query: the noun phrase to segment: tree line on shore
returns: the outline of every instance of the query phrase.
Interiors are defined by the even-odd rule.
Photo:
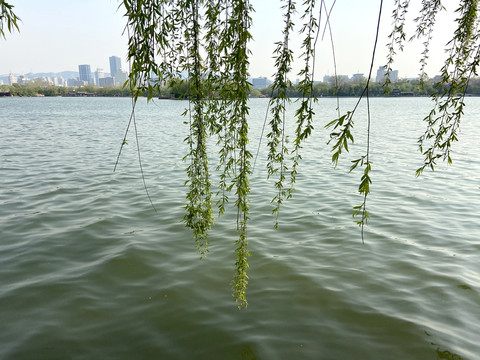
[[[82,87],[63,87],[33,83],[23,85],[17,84],[0,86],[0,93],[7,94],[14,96],[30,97],[41,96],[87,96],[110,97],[128,97],[131,95],[128,87],[114,86],[116,87],[97,87],[89,85]],[[365,80],[354,82],[349,82],[339,79],[337,81],[332,77],[329,82],[317,82],[313,84],[313,94],[318,97],[341,96],[360,96],[365,86]],[[427,81],[422,84],[417,80],[400,80],[390,86],[388,96],[430,96],[435,90],[435,84],[434,80]],[[171,86],[158,86],[155,97],[166,99],[188,99],[190,89],[190,85],[188,81],[180,81]],[[249,92],[249,96],[255,98],[268,97],[272,97],[272,87],[267,87],[260,89],[256,89],[252,86]],[[467,95],[480,95],[480,78],[473,78],[470,81],[467,91]],[[371,96],[386,96],[385,87],[379,83],[370,83],[369,90]],[[293,98],[301,97],[301,93],[293,83],[287,90],[287,96]]]
[[[130,92],[128,88],[124,88],[120,86],[112,87],[96,87],[92,86],[76,87],[66,87],[50,85],[40,85],[38,84],[28,83],[26,84],[22,84],[4,85],[0,86],[0,93],[9,94],[12,96],[28,97],[47,96],[92,96],[115,97],[126,97],[130,96]]]

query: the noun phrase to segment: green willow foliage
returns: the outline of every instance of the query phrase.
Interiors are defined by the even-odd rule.
[[[214,135],[221,148],[216,169],[221,172],[217,203],[220,215],[224,213],[231,191],[235,194],[235,206],[237,210],[237,229],[235,273],[232,283],[233,294],[240,307],[247,306],[246,293],[248,278],[247,224],[249,217],[249,202],[251,166],[250,162],[252,155],[247,148],[249,140],[247,118],[249,110],[248,95],[250,88],[248,81],[249,53],[248,44],[251,39],[250,33],[252,8],[247,0],[208,1],[198,0],[163,1],[159,0],[124,0],[129,38],[129,56],[131,64],[130,84],[134,100],[146,93],[149,100],[164,85],[173,87],[187,80],[190,85],[188,95],[189,105],[184,114],[188,119],[189,133],[185,140],[190,149],[184,159],[187,163],[187,180],[185,184],[188,188],[186,211],[184,219],[186,226],[192,229],[199,253],[203,256],[208,252],[208,234],[214,223],[214,205],[207,152],[207,139]]]
[[[208,252],[208,235],[214,223],[214,207],[217,206],[219,215],[224,213],[232,193],[235,199],[238,238],[235,242],[235,271],[232,282],[233,294],[239,308],[247,306],[246,292],[248,281],[248,241],[247,232],[252,154],[248,150],[249,135],[248,130],[249,52],[252,7],[249,0],[122,0],[127,20],[126,32],[129,38],[128,53],[131,69],[129,83],[133,104],[127,132],[131,122],[135,125],[135,104],[139,96],[146,96],[150,100],[165,87],[176,89],[186,84],[189,106],[185,111],[189,132],[185,139],[189,149],[184,159],[187,165],[185,224],[192,229],[197,248],[202,257]],[[331,32],[329,18],[335,2],[328,11],[324,0],[281,0],[284,20],[283,39],[278,42],[274,54],[276,71],[267,116],[271,115],[269,123],[267,177],[277,177],[274,184],[277,194],[273,200],[276,227],[280,207],[284,200],[292,196],[301,155],[302,144],[313,131],[315,94],[313,82],[315,70],[316,43],[323,23]],[[456,140],[461,118],[465,108],[464,98],[471,78],[476,75],[480,59],[480,44],[478,0],[459,0],[459,5],[454,13],[457,28],[447,45],[447,57],[432,97],[433,109],[425,118],[426,130],[418,141],[425,163],[415,172],[418,177],[426,167],[434,170],[438,159],[451,163],[451,147]],[[377,33],[373,47],[369,76],[355,107],[341,115],[324,126],[331,128],[332,162],[336,167],[343,152],[349,152],[348,144],[353,143],[354,115],[361,100],[366,97],[368,117],[366,151],[351,163],[351,171],[358,167],[363,168],[358,190],[363,199],[361,204],[353,208],[353,215],[363,231],[369,217],[366,207],[371,182],[369,93],[383,3],[379,3]],[[423,0],[417,17],[413,19],[416,25],[415,33],[409,38],[404,30],[411,0],[395,0],[386,67],[385,90],[389,89],[389,79],[396,52],[402,51],[407,40],[424,39],[424,49],[420,62],[420,87],[425,82],[430,42],[434,34],[434,26],[439,12],[445,10],[440,0]],[[288,92],[292,85],[289,80],[294,56],[290,43],[296,28],[293,19],[296,12],[300,14],[300,34],[303,38],[300,57],[304,64],[298,76],[302,79],[295,89],[301,96],[297,103],[295,137],[292,150],[286,144],[286,105],[289,101]],[[215,137],[219,148],[219,161],[214,169],[221,174],[217,194],[212,193],[211,169],[207,153],[207,144],[210,137]],[[8,33],[18,29],[18,18],[13,11],[13,6],[0,0],[0,37],[5,38],[5,26]]]
[[[287,91],[292,84],[287,77],[291,70],[291,65],[293,61],[293,52],[289,46],[289,38],[294,25],[292,21],[292,16],[295,9],[294,1],[288,0],[286,5],[283,6],[284,14],[284,18],[283,41],[277,42],[277,46],[274,52],[276,73],[272,87],[272,95],[269,102],[269,107],[271,110],[272,118],[269,124],[271,131],[267,134],[269,151],[267,167],[268,173],[268,177],[278,174],[278,179],[275,183],[275,187],[278,192],[272,201],[276,203],[273,213],[276,216],[275,227],[278,228],[278,214],[280,206],[287,194],[284,188],[285,175],[287,168],[285,161],[285,156],[289,154],[285,142],[286,104],[288,100]]]
[[[457,134],[465,106],[464,100],[470,80],[474,76],[478,75],[477,69],[479,64],[480,58],[479,7],[478,0],[460,0],[458,7],[455,11],[457,27],[452,38],[446,45],[447,58],[440,72],[440,80],[436,83],[434,92],[431,97],[434,104],[432,110],[424,119],[426,123],[426,131],[418,139],[419,149],[424,154],[424,163],[416,172],[417,177],[427,168],[434,170],[438,158],[452,164],[451,152],[452,144],[458,140]],[[420,63],[420,74],[421,86],[426,77],[425,68],[428,62],[429,47],[434,31],[434,27],[438,13],[445,9],[440,0],[423,1],[419,16],[413,19],[417,25],[415,34],[409,39],[419,38],[424,40],[424,49]],[[406,37],[404,27],[407,12],[410,4],[410,0],[395,0],[396,7],[393,13],[394,27],[390,36],[389,53],[387,67],[387,84],[390,83],[389,76],[395,53],[395,49],[402,51]]]
[[[122,0],[128,20],[129,56],[131,63],[130,85],[134,101],[144,93],[150,99],[164,86],[175,87],[187,81],[189,106],[185,113],[190,130],[185,140],[189,150],[184,159],[187,163],[187,199],[185,224],[192,229],[199,253],[203,256],[208,252],[208,235],[214,223],[214,208],[216,203],[220,215],[224,213],[230,196],[234,193],[237,212],[237,229],[235,273],[232,283],[234,298],[240,308],[247,306],[246,293],[248,278],[247,224],[249,217],[249,197],[252,154],[248,150],[248,82],[249,48],[252,7],[248,0]],[[276,71],[266,117],[269,128],[266,137],[268,141],[267,178],[275,178],[274,186],[278,193],[273,199],[276,228],[281,204],[293,194],[295,181],[301,158],[302,144],[313,131],[315,94],[313,83],[315,68],[316,46],[323,14],[325,27],[329,25],[330,11],[323,0],[281,0],[284,24],[281,41],[277,42],[274,54]],[[434,107],[426,119],[427,129],[418,141],[425,158],[423,166],[416,172],[418,176],[427,166],[433,169],[439,157],[451,162],[451,145],[457,138],[457,132],[464,105],[463,101],[470,78],[477,74],[480,50],[478,30],[478,1],[461,0],[457,11],[457,29],[452,40],[448,43],[449,53],[439,82],[433,95]],[[371,182],[369,92],[383,4],[380,0],[376,37],[373,45],[370,72],[362,93],[355,107],[326,124],[331,129],[332,163],[336,167],[343,152],[349,152],[348,144],[353,143],[354,114],[361,100],[366,98],[368,114],[366,152],[352,161],[351,171],[358,167],[363,169],[358,190],[363,199],[360,205],[354,207],[353,214],[361,228],[362,238],[369,215],[366,206]],[[289,100],[287,92],[292,86],[290,79],[294,54],[289,43],[297,30],[292,18],[298,11],[301,23],[299,34],[303,37],[301,58],[304,64],[298,75],[301,79],[295,90],[302,96],[297,103],[295,137],[291,150],[286,147],[286,107]],[[409,40],[415,38],[424,39],[424,51],[420,60],[420,86],[425,81],[429,47],[437,14],[444,9],[440,0],[424,0],[418,16],[414,19],[416,30]],[[389,88],[389,79],[396,52],[403,50],[408,37],[404,29],[410,4],[410,0],[396,0],[392,17],[393,21],[386,66],[385,90]],[[219,162],[214,169],[220,173],[219,191],[213,195],[207,149],[207,138],[214,136],[219,146]]]
[[[333,149],[332,162],[336,167],[343,149],[348,152],[348,143],[350,140],[353,144],[354,139],[352,132],[354,123],[353,119],[355,112],[364,96],[366,96],[367,102],[367,112],[368,116],[367,129],[366,153],[359,158],[352,161],[350,172],[354,170],[359,165],[364,168],[363,174],[358,189],[359,194],[362,195],[362,204],[353,207],[353,217],[360,216],[360,220],[354,220],[360,226],[361,230],[362,243],[364,243],[364,227],[370,217],[366,207],[367,197],[370,192],[370,185],[372,182],[370,174],[372,168],[370,158],[370,130],[371,122],[369,98],[369,92],[374,64],[375,56],[379,33],[380,23],[383,5],[383,0],[380,3],[377,25],[377,31],[371,59],[371,63],[369,73],[365,87],[356,104],[353,110],[327,124],[325,127],[333,129],[328,143],[334,142]]]
[[[5,30],[4,28],[6,25],[6,30],[11,33],[15,30],[19,31],[18,23],[20,20],[17,16],[13,11],[13,5],[10,4],[3,0],[0,0],[0,38],[6,38]]]
[[[447,59],[441,70],[440,81],[436,86],[436,90],[432,97],[435,106],[424,120],[427,124],[427,128],[424,134],[418,140],[419,148],[424,156],[424,164],[417,170],[416,175],[420,175],[427,166],[434,170],[438,158],[442,159],[450,164],[452,163],[451,154],[452,143],[458,141],[457,134],[465,106],[464,99],[470,80],[474,75],[478,75],[477,70],[480,59],[480,44],[478,0],[462,0],[459,7],[456,11],[458,17],[456,21],[458,25],[453,38],[447,45]]]

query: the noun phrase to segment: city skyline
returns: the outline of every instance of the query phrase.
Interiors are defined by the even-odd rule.
[[[81,3],[58,0],[48,0],[41,2],[30,0],[14,2],[16,12],[22,20],[20,24],[20,33],[9,34],[6,40],[0,40],[0,74],[16,73],[21,74],[73,70],[80,64],[90,64],[92,69],[110,69],[109,58],[114,53],[128,66],[126,55],[128,38],[123,34],[126,20],[123,16],[124,11],[123,7],[118,8],[119,1],[109,0],[86,0]],[[375,2],[339,2],[335,6],[330,18],[335,46],[337,74],[348,74],[363,73],[368,76],[375,35],[379,4]],[[272,55],[276,43],[282,36],[283,20],[279,2],[272,0],[253,0],[252,4],[256,11],[252,15],[254,25],[252,31],[253,40],[249,46],[252,52],[250,70],[251,77],[271,77],[275,70]],[[453,30],[450,17],[446,14],[440,14],[436,29],[441,31],[432,40],[429,65],[426,72],[432,77],[436,75],[443,64],[444,54],[444,46]],[[323,26],[317,47],[316,80],[320,80],[325,75],[335,74],[328,28],[324,30]],[[422,40],[407,44],[408,51],[397,56],[394,66],[405,77],[417,77],[419,69],[418,61],[422,50]],[[388,35],[391,30],[391,18],[392,4],[385,3],[372,77],[374,77],[377,68],[386,63]],[[290,45],[298,58],[300,52],[301,38],[296,31]],[[301,67],[301,61],[295,60],[290,78],[295,79]],[[297,30],[301,23],[298,13],[295,19]],[[452,1],[447,10],[454,10],[456,1]],[[414,31],[411,23],[407,28],[410,35]],[[409,11],[414,14],[416,10],[413,8]]]
[[[0,85],[25,84],[36,79],[42,80],[56,86],[71,86],[75,87],[89,85],[93,85],[101,87],[120,86],[126,82],[128,77],[128,73],[122,70],[121,60],[115,56],[109,57],[111,65],[109,76],[105,76],[104,69],[97,68],[93,73],[89,64],[78,65],[78,72],[70,71],[70,75],[65,78],[59,73],[48,73],[52,75],[44,76],[42,73],[38,74],[14,74],[4,75],[0,74]],[[272,84],[273,80],[264,76],[258,77],[248,77],[254,89],[265,88]],[[365,80],[365,74],[361,73],[356,73],[351,76],[341,74],[337,75],[337,79],[344,82],[355,82]],[[372,76],[371,81],[378,83],[383,82],[386,71],[385,66],[380,66]],[[390,82],[395,83],[400,80],[398,70],[392,70],[390,74]],[[322,81],[317,80],[313,82],[317,82],[331,83],[334,76],[325,74]],[[297,84],[301,80],[297,78],[295,80],[291,80],[293,84]]]
[[[38,73],[16,74],[12,73],[6,74],[0,74],[0,85],[26,84],[36,80],[40,80],[52,85],[59,86],[80,87],[78,86],[93,85],[102,87],[117,86],[123,85],[127,81],[128,73],[122,70],[122,64],[121,59],[117,56],[113,55],[109,57],[110,69],[110,73],[105,73],[102,68],[98,68],[93,72],[90,64],[78,64],[78,71],[51,72],[45,73]]]

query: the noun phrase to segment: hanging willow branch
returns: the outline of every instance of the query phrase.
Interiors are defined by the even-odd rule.
[[[187,227],[192,229],[197,248],[203,258],[209,250],[209,232],[214,223],[212,186],[207,151],[208,137],[215,133],[221,146],[218,168],[222,171],[220,178],[219,214],[223,213],[231,191],[235,191],[236,201],[238,238],[235,243],[236,260],[233,284],[233,294],[240,307],[247,307],[246,294],[248,275],[247,225],[249,214],[249,182],[251,154],[248,150],[248,92],[250,88],[248,80],[250,28],[252,8],[246,0],[226,0],[222,1],[206,0],[124,0],[129,32],[129,57],[132,61],[130,80],[131,91],[135,100],[144,93],[149,100],[164,85],[175,87],[183,84],[188,87],[188,108],[184,113],[188,118],[189,132],[185,140],[189,150],[184,159],[188,164],[186,171],[187,202],[184,220]],[[188,73],[186,80],[181,76]]]
[[[185,224],[191,229],[199,252],[203,257],[208,251],[208,233],[213,225],[214,221],[212,206],[212,197],[207,152],[207,126],[204,114],[204,93],[202,75],[204,71],[200,51],[200,29],[199,0],[187,1],[190,8],[185,19],[188,25],[185,33],[186,47],[187,53],[186,57],[187,61],[188,76],[191,84],[189,88],[189,100],[193,108],[189,113],[190,135],[186,140],[190,150],[186,157],[190,163],[186,170],[189,179],[185,183],[189,188],[187,195],[188,204],[186,206]]]
[[[437,14],[444,9],[440,0],[435,0],[433,1],[424,1],[420,14],[414,21],[417,23],[416,33],[409,40],[418,39],[425,39],[423,44],[424,48],[420,62],[421,65],[419,74],[420,86],[422,89],[427,78],[426,71],[426,67],[428,63],[430,43],[431,41]]]
[[[456,12],[460,15],[456,20],[458,24],[453,38],[449,43],[450,48],[447,60],[441,71],[441,80],[436,85],[436,90],[432,97],[436,105],[425,119],[427,125],[427,131],[418,139],[419,148],[424,154],[424,164],[417,170],[416,175],[420,175],[427,166],[434,170],[437,159],[442,159],[450,164],[452,163],[451,154],[452,143],[458,141],[457,133],[465,106],[464,99],[470,78],[477,74],[477,70],[480,60],[480,47],[478,23],[478,0],[462,0]]]
[[[7,32],[11,33],[16,30],[19,31],[18,23],[21,19],[15,14],[13,10],[14,6],[10,4],[3,0],[0,0],[0,38],[6,39],[5,26]]]
[[[333,129],[329,142],[334,142],[333,149],[332,162],[336,167],[343,149],[348,152],[348,143],[350,140],[353,144],[354,139],[352,133],[354,123],[353,116],[363,97],[366,96],[367,102],[367,130],[366,153],[359,158],[352,161],[351,172],[358,166],[364,167],[364,169],[358,189],[359,194],[362,195],[363,199],[361,204],[353,207],[353,217],[359,216],[361,219],[354,221],[361,227],[362,243],[364,242],[364,228],[370,216],[366,208],[367,197],[370,192],[370,185],[372,182],[370,175],[371,168],[370,153],[370,141],[371,119],[369,99],[369,87],[372,75],[380,27],[380,23],[383,6],[383,0],[381,0],[379,9],[376,32],[376,36],[372,54],[370,67],[366,85],[353,110],[327,124],[326,127]]]
[[[295,3],[291,0],[286,0],[286,5],[282,6],[285,12],[284,17],[283,41],[277,42],[277,46],[274,52],[276,72],[272,88],[272,96],[269,102],[272,118],[269,124],[271,130],[267,135],[269,152],[268,157],[267,169],[269,178],[274,175],[278,175],[275,185],[277,193],[271,201],[276,204],[273,213],[275,216],[275,228],[278,228],[278,217],[279,209],[284,200],[287,196],[287,192],[284,187],[285,175],[287,169],[285,158],[288,153],[288,149],[285,142],[286,103],[290,100],[287,95],[287,90],[292,85],[287,76],[290,74],[293,58],[293,52],[289,46],[289,38],[294,25],[292,21],[292,16],[295,9]]]
[[[296,180],[297,170],[301,156],[300,151],[302,144],[311,134],[313,130],[313,118],[315,114],[313,107],[313,102],[318,102],[313,90],[315,62],[316,45],[319,29],[317,20],[314,13],[315,9],[315,0],[304,1],[305,10],[300,19],[305,22],[301,28],[300,33],[305,35],[302,45],[302,52],[301,57],[304,61],[304,67],[298,74],[303,79],[297,84],[297,89],[301,95],[300,107],[296,111],[297,124],[295,132],[296,137],[294,141],[294,146],[292,159],[292,167],[290,175],[290,187],[288,195],[291,196]],[[322,6],[323,1],[321,1],[320,8],[320,15]]]
[[[459,140],[457,136],[461,118],[465,107],[464,99],[471,77],[477,75],[477,70],[480,59],[479,17],[478,0],[462,0],[455,11],[457,26],[452,38],[447,44],[447,58],[440,72],[439,80],[435,83],[435,91],[432,95],[433,107],[430,112],[424,119],[427,125],[427,129],[418,141],[419,149],[424,155],[424,163],[416,172],[417,177],[427,168],[434,170],[438,159],[452,163],[451,152],[453,143]],[[430,42],[433,36],[437,15],[440,11],[445,9],[440,0],[423,0],[419,16],[414,19],[417,24],[415,34],[411,36],[410,40],[415,38],[424,39],[424,48],[420,62],[420,86],[422,86],[426,78],[425,69],[428,63],[428,58]],[[391,34],[390,54],[388,60],[387,67],[391,68],[394,53],[393,49],[396,42],[399,49],[403,51],[403,41],[406,37],[403,26],[410,1],[406,0],[396,0],[397,7],[393,14],[394,28]]]
[[[404,27],[406,20],[406,15],[408,11],[410,0],[395,0],[395,7],[392,13],[393,24],[392,25],[393,29],[389,36],[390,41],[388,47],[387,63],[385,66],[386,71],[384,78],[385,92],[388,93],[390,89],[389,87],[391,83],[390,77],[392,70],[393,72],[392,66],[394,62],[396,51],[403,51],[404,47],[404,43],[406,39],[406,35]]]
[[[232,0],[232,13],[230,22],[233,26],[234,40],[232,47],[232,55],[234,62],[229,62],[232,66],[233,75],[232,82],[233,90],[236,94],[232,106],[232,113],[236,121],[236,146],[238,150],[237,166],[238,171],[234,180],[237,198],[235,204],[238,210],[237,225],[239,237],[236,243],[236,253],[235,272],[233,280],[233,293],[235,301],[239,303],[239,307],[247,307],[246,291],[248,280],[247,274],[249,253],[247,249],[247,222],[249,218],[249,204],[250,182],[249,177],[251,173],[250,159],[253,157],[247,148],[248,142],[248,131],[247,116],[249,112],[248,99],[248,93],[250,86],[248,82],[249,52],[247,45],[251,39],[250,29],[251,25],[251,15],[252,9],[248,1],[242,0]]]
[[[249,198],[252,155],[249,151],[248,107],[248,94],[251,86],[248,82],[249,52],[252,7],[248,0],[122,0],[126,10],[129,45],[128,56],[131,61],[131,71],[129,81],[134,103],[142,95],[149,100],[165,86],[174,88],[180,85],[187,86],[188,107],[185,113],[189,127],[185,141],[188,146],[186,174],[187,202],[184,223],[192,229],[198,251],[203,257],[208,251],[208,235],[214,223],[211,169],[207,155],[208,138],[213,135],[219,147],[219,161],[215,167],[219,174],[217,201],[219,215],[224,213],[230,198],[235,198],[234,207],[237,214],[236,228],[238,237],[235,241],[235,268],[232,283],[233,296],[240,309],[247,306],[248,264],[248,244],[247,227],[250,211]],[[300,162],[302,143],[312,134],[315,115],[313,105],[316,100],[314,92],[315,50],[321,26],[329,29],[333,53],[334,48],[330,17],[335,0],[328,12],[325,0],[303,0],[300,6],[301,32],[303,38],[301,58],[303,66],[298,76],[302,79],[297,87],[301,95],[296,113],[295,139],[290,153],[286,143],[286,129],[289,79],[294,57],[290,44],[295,28],[293,17],[297,7],[295,0],[283,0],[283,21],[282,40],[276,43],[274,54],[276,71],[267,113],[270,117],[268,139],[267,176],[275,179],[274,216],[277,227],[280,205],[292,195]],[[464,109],[464,97],[470,78],[476,74],[480,56],[480,44],[478,26],[478,1],[461,0],[458,10],[457,29],[448,47],[448,56],[433,97],[434,109],[426,118],[427,130],[419,140],[419,145],[425,157],[424,164],[417,172],[417,176],[427,167],[434,169],[437,159],[442,158],[450,163],[451,144],[457,140],[457,132]],[[360,166],[363,170],[358,190],[363,199],[360,205],[354,207],[353,214],[361,228],[362,240],[369,215],[366,208],[367,197],[370,192],[372,162],[370,158],[370,131],[371,119],[369,93],[383,4],[381,0],[369,74],[365,87],[354,108],[341,116],[338,104],[338,118],[325,125],[332,129],[329,142],[332,146],[332,162],[336,167],[343,152],[347,152],[353,140],[354,115],[362,99],[367,98],[367,138],[365,152],[352,162],[350,172]],[[414,37],[424,39],[424,49],[420,63],[421,82],[425,78],[429,47],[437,14],[443,9],[440,0],[423,0],[419,16],[415,18],[416,30]],[[397,50],[402,51],[407,37],[405,30],[410,0],[395,0],[387,61],[387,86]],[[8,8],[2,7],[0,23],[3,27],[5,15],[16,28],[16,19]],[[326,15],[322,26],[322,8]],[[286,177],[290,167],[290,177],[288,185]]]

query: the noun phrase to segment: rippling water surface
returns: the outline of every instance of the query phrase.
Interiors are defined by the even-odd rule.
[[[295,196],[281,208],[279,230],[274,230],[270,202],[274,184],[265,180],[265,154],[262,149],[252,181],[249,247],[251,253],[247,310],[237,311],[229,289],[234,267],[235,215],[233,208],[218,220],[212,233],[210,252],[206,260],[199,260],[190,232],[182,224],[184,197],[183,139],[188,132],[180,114],[187,104],[181,101],[158,101],[153,104],[139,103],[137,122],[146,179],[157,214],[146,198],[138,166],[135,137],[130,133],[116,172],[112,171],[129,116],[131,102],[127,99],[73,98],[0,98],[0,359],[480,359],[480,132],[477,122],[480,111],[480,99],[469,99],[460,137],[453,156],[454,166],[440,165],[435,173],[427,172],[419,178],[413,177],[422,160],[415,143],[422,130],[422,119],[428,111],[429,99],[420,98],[372,100],[372,193],[367,203],[372,217],[362,245],[359,229],[352,221],[351,207],[362,202],[356,191],[361,172],[347,173],[350,158],[365,153],[366,110],[360,109],[356,118],[357,138],[351,152],[335,170],[331,165],[324,124],[335,117],[335,99],[321,99],[316,112],[316,133],[305,146]],[[266,99],[251,100],[251,150],[256,150],[266,108]],[[354,99],[342,100],[342,111],[351,110]]]

